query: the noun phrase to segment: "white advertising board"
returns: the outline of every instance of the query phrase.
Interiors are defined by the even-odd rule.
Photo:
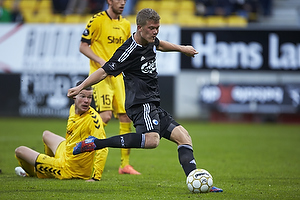
[[[67,24],[27,24],[18,26],[17,24],[0,24],[0,73],[12,73],[35,72],[69,74],[71,73],[76,74],[87,74],[89,70],[89,60],[79,52],[79,46],[82,33],[86,25],[82,24],[73,25]],[[179,72],[180,68],[179,64],[180,62],[179,54],[174,52],[168,53],[163,53],[159,52],[157,55],[157,62],[158,70],[160,75],[174,75]],[[163,26],[160,28],[159,39],[169,41],[173,43],[178,44],[180,40],[180,28],[172,25],[173,26]],[[137,28],[132,25],[132,31],[134,32]]]

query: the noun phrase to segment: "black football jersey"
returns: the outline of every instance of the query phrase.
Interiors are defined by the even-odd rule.
[[[150,43],[146,46],[144,46],[137,44],[132,35],[121,47],[119,47],[112,57],[103,67],[106,73],[110,75],[116,76],[121,73],[123,73],[126,95],[125,108],[127,109],[135,105],[145,103],[153,102],[159,105],[160,99],[158,80],[157,74],[156,61],[156,48],[159,44],[159,40],[160,39],[156,38],[154,43]]]

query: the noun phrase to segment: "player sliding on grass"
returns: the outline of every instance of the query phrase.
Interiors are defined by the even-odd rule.
[[[79,156],[74,156],[73,151],[74,145],[89,136],[94,136],[100,138],[106,138],[101,118],[97,112],[90,106],[92,99],[93,92],[92,88],[88,87],[80,92],[78,95],[74,96],[74,104],[70,108],[70,112],[67,126],[66,139],[49,131],[44,131],[43,135],[43,139],[45,147],[45,154],[41,154],[27,147],[23,146],[18,147],[15,151],[15,153],[21,167],[15,169],[17,174],[21,176],[28,176],[42,178],[52,178],[65,179],[78,178],[90,181],[100,180],[102,175],[108,153],[108,149],[104,148],[95,152],[86,153]]]
[[[177,51],[192,57],[198,53],[192,46],[186,46],[173,44],[166,41],[160,40],[156,37],[159,31],[160,23],[160,16],[152,9],[142,9],[137,15],[136,19],[137,27],[137,31],[118,49],[110,60],[104,64],[104,66],[93,73],[79,86],[69,89],[67,96],[71,98],[85,88],[99,82],[104,79],[109,75],[117,76],[118,74],[123,73],[125,86],[126,96],[125,106],[127,114],[134,124],[137,133],[131,133],[115,136],[105,139],[99,139],[94,137],[90,137],[83,141],[77,144],[73,151],[74,155],[107,147],[120,148],[142,148],[149,149],[157,147],[162,136],[163,137],[177,144],[178,150],[179,161],[187,177],[192,170],[196,169],[196,164],[193,153],[192,141],[186,129],[177,123],[170,114],[160,107],[160,98],[156,66],[156,50],[165,52],[170,51]],[[213,187],[212,192],[221,192],[221,189]]]

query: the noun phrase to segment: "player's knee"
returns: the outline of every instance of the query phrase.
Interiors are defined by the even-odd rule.
[[[47,130],[46,129],[43,133],[43,137],[47,137],[47,134],[48,136],[50,132]]]
[[[191,146],[192,146],[192,141],[191,137],[187,131],[186,131],[183,143],[187,144]]]
[[[159,145],[160,137],[158,133],[153,132],[151,133],[147,133],[145,134],[146,138],[145,143],[145,148],[150,149],[156,148]]]
[[[43,137],[43,141],[45,144],[45,142],[51,133],[51,132],[47,130],[46,129],[43,133],[42,139]]]
[[[171,140],[177,143],[177,145],[182,145],[184,144],[192,146],[192,140],[187,130],[181,126],[177,126],[172,132],[171,136]]]
[[[15,154],[17,157],[21,157],[23,151],[25,147],[26,146],[19,146],[21,147],[17,147],[15,150]]]

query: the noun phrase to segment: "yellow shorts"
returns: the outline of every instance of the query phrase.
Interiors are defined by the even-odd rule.
[[[107,76],[104,80],[97,84],[93,86],[94,96],[94,98],[96,109],[99,112],[110,110],[113,111],[115,117],[117,117],[117,114],[121,114],[126,113],[125,108],[125,89],[124,85],[123,76],[124,75],[120,74],[116,77],[112,76],[111,75]]]
[[[38,179],[39,178],[51,178],[66,179],[70,179],[73,177],[64,172],[64,163],[65,165],[64,158],[64,152],[62,148],[65,146],[66,141],[62,141],[64,142],[61,142],[56,151],[55,157],[51,157],[45,154],[41,154],[37,157],[35,169],[36,169]]]

